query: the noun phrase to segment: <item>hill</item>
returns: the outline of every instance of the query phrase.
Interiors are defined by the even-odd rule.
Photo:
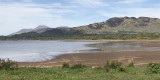
[[[22,29],[16,32],[10,34],[9,36],[12,36],[13,35],[26,33],[33,32],[41,33],[47,31],[47,30],[51,30],[52,29],[47,26],[43,25],[41,25],[37,26],[37,27],[33,29],[29,28],[31,29]]]
[[[111,18],[106,21],[97,23],[89,24],[90,25],[76,27],[70,28],[64,26],[55,28],[41,27],[33,29],[31,31],[13,35],[8,37],[2,36],[0,38],[2,40],[52,40],[73,39],[90,39],[94,40],[101,39],[124,39],[122,40],[131,39],[160,39],[160,19],[156,18],[142,17],[137,18],[133,17],[113,17],[115,18]]]
[[[160,19],[156,18],[142,17],[137,18],[133,17],[113,17],[115,18],[111,18],[106,21],[98,23],[91,24],[84,26],[82,26],[74,28],[75,30],[79,30],[84,32],[86,34],[99,34],[114,33],[155,33],[160,32]]]
[[[40,25],[35,28],[33,29],[22,29],[9,35],[10,36],[16,35],[19,34],[28,33],[33,32],[38,33],[42,33],[50,30],[57,29],[65,30],[69,28],[70,27],[64,26],[63,26],[55,28],[51,28],[47,26],[43,25]]]

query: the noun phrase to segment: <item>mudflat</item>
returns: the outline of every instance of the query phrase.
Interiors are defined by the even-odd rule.
[[[64,63],[69,63],[70,65],[77,64],[82,64],[90,66],[100,66],[100,67],[104,66],[107,62],[108,61],[110,61],[117,60],[121,62],[125,65],[126,65],[132,61],[134,62],[136,66],[144,66],[148,64],[149,63],[156,63],[160,62],[160,51],[132,51],[128,52],[117,52],[101,53],[80,53],[70,54],[66,54],[58,56],[55,58],[49,61],[39,62],[22,62],[17,64],[21,67],[51,67],[60,66]]]

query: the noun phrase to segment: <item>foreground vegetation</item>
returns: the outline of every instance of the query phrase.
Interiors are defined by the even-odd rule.
[[[5,64],[9,65],[9,67],[1,66],[2,62],[1,61],[0,65],[2,68],[0,70],[0,80],[118,80],[116,79],[121,80],[159,80],[160,78],[160,64],[156,63],[151,63],[146,67],[135,67],[133,62],[131,62],[128,66],[124,66],[119,62],[118,61],[106,62],[108,63],[104,66],[106,67],[98,67],[94,68],[87,66],[81,65],[83,64],[78,64],[70,66],[69,64],[65,63],[62,67],[44,68],[18,68],[13,66],[16,64],[16,63],[10,60],[5,60]],[[12,64],[10,65],[8,64]],[[4,62],[3,63],[4,65]]]
[[[158,74],[149,73],[146,71],[147,67],[134,67],[136,68],[131,67],[127,67],[125,72],[121,72],[114,70],[109,71],[111,72],[106,72],[104,68],[95,69],[88,67],[85,68],[74,69],[68,68],[22,68],[10,70],[0,70],[0,80],[118,80],[116,79],[121,80],[158,80],[160,79],[160,75]]]

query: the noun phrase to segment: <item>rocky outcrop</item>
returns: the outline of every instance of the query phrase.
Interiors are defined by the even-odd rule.
[[[88,25],[89,28],[94,29],[101,29],[105,23],[103,22],[101,23],[97,23]]]
[[[112,18],[106,21],[106,24],[110,27],[116,27],[121,24],[124,20],[124,18],[120,18],[117,17],[113,18]]]
[[[106,25],[109,27],[117,27],[126,20],[132,20],[132,23],[135,24],[135,27],[141,27],[148,26],[149,21],[150,23],[150,18],[148,17],[138,17],[140,18],[132,17],[113,17],[115,18],[111,18],[104,22],[97,23],[91,24],[88,25],[89,28],[94,29],[101,29],[102,28]]]

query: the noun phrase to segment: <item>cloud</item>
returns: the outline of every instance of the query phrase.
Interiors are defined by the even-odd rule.
[[[22,0],[22,2],[32,2],[32,0]]]
[[[104,12],[106,11],[102,12],[97,12],[101,15],[107,17],[122,17],[126,16],[133,17],[139,17],[143,16],[148,17],[160,18],[160,14],[157,13],[160,13],[160,8],[125,8],[123,9],[114,9],[117,11],[113,12]]]
[[[44,4],[42,0],[0,0],[0,34],[2,34],[6,35],[24,28],[33,28],[39,25],[46,25],[51,27],[64,26],[69,26],[73,27],[90,24],[91,23],[102,21],[112,17],[119,17],[130,16],[136,17],[145,16],[152,17],[156,17],[160,18],[160,10],[158,1],[153,3],[151,0],[149,4],[149,0],[99,0],[47,0]]]
[[[27,27],[29,28],[33,28],[39,25],[43,24],[51,27],[64,26],[77,26],[81,24],[75,21],[71,21],[63,18],[63,15],[70,14],[74,14],[77,12],[71,9],[73,8],[70,6],[64,6],[59,3],[51,4],[42,4],[24,3],[0,3],[0,25],[1,23],[0,30],[0,34],[2,34],[6,35],[10,33],[14,32]]]
[[[100,0],[75,0],[72,2],[80,5],[84,7],[88,7],[93,8],[105,6],[109,6],[110,5]]]
[[[138,3],[146,1],[147,0],[120,0],[122,1],[118,1],[118,3],[128,4],[132,3],[130,4],[134,3]]]

